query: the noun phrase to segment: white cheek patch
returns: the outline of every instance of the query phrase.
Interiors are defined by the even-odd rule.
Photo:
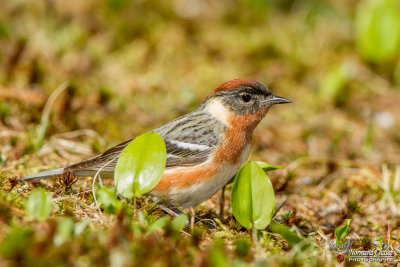
[[[178,141],[169,140],[170,143],[175,145],[180,148],[185,150],[198,151],[205,151],[209,149],[210,149],[210,147],[206,145],[195,144],[182,142]]]
[[[206,106],[205,110],[215,117],[223,123],[228,126],[230,126],[229,122],[228,121],[230,117],[233,114],[218,100],[214,100]]]

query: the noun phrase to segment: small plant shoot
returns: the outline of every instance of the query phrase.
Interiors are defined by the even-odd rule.
[[[122,152],[117,163],[114,176],[114,180],[118,193],[127,198],[132,198],[148,192],[158,184],[163,174],[166,162],[166,149],[164,141],[157,133],[149,132],[138,137],[131,142]]]
[[[291,231],[287,226],[280,224],[276,222],[271,222],[270,227],[272,231],[278,234],[288,241],[290,249],[291,248],[292,248],[303,241],[304,241],[304,239],[300,237],[294,232]]]
[[[346,237],[350,229],[351,219],[346,219],[345,222],[345,224],[337,228],[335,231],[336,242],[338,246],[341,246],[345,240]]]
[[[269,225],[271,221],[275,204],[275,197],[273,188],[269,178],[261,167],[255,161],[249,161],[240,169],[235,178],[231,195],[231,203],[233,214],[238,222],[247,229],[252,229],[253,235],[253,241],[257,229],[263,229]]]
[[[74,228],[74,222],[72,218],[68,217],[64,218],[59,222],[54,236],[53,241],[56,246],[60,246],[61,245],[66,241],[73,236]]]
[[[100,187],[96,189],[96,193],[99,203],[103,206],[105,214],[116,214],[122,207],[122,202],[118,199],[115,196],[115,188]]]
[[[52,203],[51,202],[51,197],[49,193],[47,193],[45,189],[41,188],[38,188],[33,190],[33,191],[29,197],[25,207],[26,214],[28,219],[34,220],[45,221],[49,216],[51,212]]]

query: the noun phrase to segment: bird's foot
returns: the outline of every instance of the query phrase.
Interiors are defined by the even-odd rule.
[[[195,225],[203,225],[209,228],[210,229],[216,229],[218,225],[213,219],[205,218],[203,218],[195,217]]]

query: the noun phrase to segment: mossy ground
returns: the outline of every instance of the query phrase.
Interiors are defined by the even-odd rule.
[[[258,1],[128,1],[122,0],[92,1],[21,1],[2,1],[0,14],[0,265],[67,265],[206,266],[212,264],[217,266],[253,264],[326,266],[337,264],[335,255],[329,251],[322,235],[333,239],[333,231],[348,218],[353,219],[349,235],[355,240],[354,249],[365,249],[376,247],[372,242],[380,237],[398,254],[400,233],[400,116],[399,63],[397,59],[381,64],[370,64],[359,55],[355,39],[354,16],[358,1],[268,1],[268,5],[253,6]],[[226,188],[224,215],[219,217],[220,193],[200,206],[185,212],[216,221],[214,230],[204,221],[193,228],[187,227],[178,232],[172,222],[150,234],[150,224],[165,214],[145,198],[139,199],[138,212],[134,220],[132,204],[127,201],[116,214],[99,213],[91,195],[92,179],[80,179],[67,190],[55,179],[29,185],[14,179],[46,169],[59,167],[88,158],[110,147],[160,125],[194,109],[211,90],[223,82],[238,77],[252,78],[266,84],[275,94],[292,99],[292,104],[273,107],[254,133],[251,159],[285,167],[270,173],[278,205],[285,203],[275,217],[307,239],[311,245],[305,250],[291,249],[286,241],[268,229],[261,231],[259,244],[251,245],[247,231],[234,220],[229,205],[230,185]],[[25,218],[24,204],[32,189],[41,186],[53,194],[54,205],[52,217],[44,222],[30,221]],[[56,241],[58,224],[71,217],[76,230],[62,242]],[[42,113],[49,96],[59,86],[66,86],[46,115]],[[50,119],[48,124],[41,123],[46,116]],[[40,128],[45,132],[44,139],[40,138]],[[112,186],[111,181],[102,181],[107,186]]]

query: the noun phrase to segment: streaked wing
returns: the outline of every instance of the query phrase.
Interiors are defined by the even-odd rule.
[[[157,133],[162,137],[166,145],[167,155],[166,167],[183,166],[191,166],[199,164],[207,160],[214,148],[221,142],[222,138],[221,134],[223,126],[218,122],[209,118],[200,110],[191,113],[191,116],[183,116],[154,130]],[[122,143],[106,151],[100,155],[90,159],[67,167],[67,169],[73,170],[76,175],[90,175],[102,168],[102,173],[105,172],[113,173],[119,156],[122,151],[133,139]],[[204,119],[202,120],[195,119],[199,117]]]
[[[167,160],[166,167],[181,166],[191,166],[202,163],[202,162],[206,161],[208,157],[213,150],[213,148],[209,146],[205,145],[200,145],[171,140],[165,140],[167,151]]]
[[[166,167],[181,166],[192,166],[206,161],[209,155],[212,152],[213,148],[205,145],[199,145],[170,140],[165,140],[167,154]],[[129,144],[131,140],[120,144],[106,151],[100,155],[85,161],[69,166],[68,169],[72,170],[80,176],[80,172],[89,171],[88,175],[102,168],[102,172],[113,172],[118,158],[123,149]]]
[[[212,151],[212,148],[204,145],[194,145],[176,141],[170,141],[166,140],[167,158],[166,167],[181,166],[191,166],[205,162]],[[90,175],[98,171],[101,167],[101,172],[113,172],[115,168],[118,158],[123,149],[129,144],[130,140],[110,149],[98,156],[76,164],[68,166],[66,169],[73,170],[76,175]]]
[[[220,122],[216,120],[200,108],[199,109],[162,126],[154,130],[157,133],[164,139],[167,151],[167,160],[166,167],[183,166],[193,166],[205,162],[214,150],[214,148],[220,144],[222,140],[222,134],[224,126]]]

